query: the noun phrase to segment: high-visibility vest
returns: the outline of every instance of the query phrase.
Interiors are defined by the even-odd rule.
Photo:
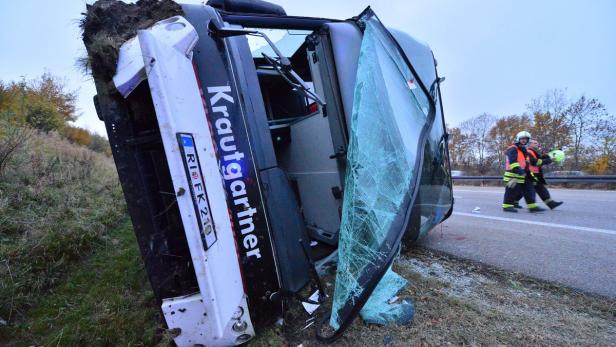
[[[535,152],[531,149],[529,149],[528,148],[527,153],[535,159],[537,159],[536,165],[533,165],[529,160],[529,168],[532,173],[539,174],[540,172],[540,166],[542,162],[542,160],[537,158],[537,156]]]
[[[517,163],[519,167],[523,170],[526,170],[527,160],[523,152],[518,146],[512,145],[511,146],[506,149],[508,150],[512,148],[512,147],[516,148],[517,152]],[[506,156],[505,169],[506,171],[510,171],[517,165],[511,165],[514,164],[509,162],[509,158],[510,157]]]

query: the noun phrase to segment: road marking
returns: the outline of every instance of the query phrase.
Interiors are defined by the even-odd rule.
[[[589,194],[604,195],[609,193],[610,197],[615,192],[610,190],[590,189],[582,189],[558,188],[548,185],[549,191],[555,191],[565,193],[580,193]],[[505,187],[504,185],[500,186],[481,187],[479,186],[475,187],[471,187],[465,186],[458,188],[454,185],[453,190],[455,191],[478,192],[503,192]],[[466,188],[478,188],[476,189],[464,189]]]
[[[458,215],[478,218],[494,220],[509,222],[514,222],[526,224],[538,225],[543,226],[560,228],[573,230],[580,231],[586,231],[607,234],[616,235],[616,230],[603,229],[593,228],[578,226],[563,224],[549,223],[545,222],[531,221],[521,219],[517,219],[501,217],[482,215],[473,213],[457,212],[453,212],[453,215]]]
[[[581,190],[573,191],[575,190],[554,189],[550,189],[553,195],[559,196],[566,195],[569,193],[574,193],[581,192],[587,194],[593,194],[598,195],[601,197],[605,197],[597,194],[604,191]],[[454,187],[453,192],[455,193],[459,192],[476,193],[504,194],[504,188],[498,188],[498,190],[478,190],[456,189]],[[616,200],[608,200],[600,199],[589,197],[583,197],[571,196],[574,194],[571,194],[567,197],[578,201],[582,201],[599,202],[610,203]]]
[[[504,190],[504,188],[497,191],[495,190],[469,190],[455,189],[454,187],[453,191],[456,192],[462,192],[481,193],[494,193],[503,194]]]

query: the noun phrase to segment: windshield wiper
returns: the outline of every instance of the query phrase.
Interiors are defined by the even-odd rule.
[[[288,58],[283,55],[276,46],[265,33],[255,30],[235,28],[220,28],[214,21],[210,21],[208,27],[215,36],[222,38],[244,35],[262,37],[272,49],[276,56],[277,57],[272,57],[264,53],[261,54],[264,58],[295,91],[307,98],[315,100],[320,106],[324,107],[326,104],[317,94],[311,91],[304,80],[294,71]]]

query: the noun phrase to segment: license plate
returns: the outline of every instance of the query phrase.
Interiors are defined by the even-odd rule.
[[[177,135],[188,181],[190,185],[191,194],[202,241],[204,249],[210,248],[216,241],[217,237],[210,209],[210,205],[202,172],[197,152],[194,138],[192,134],[184,133],[178,133]]]

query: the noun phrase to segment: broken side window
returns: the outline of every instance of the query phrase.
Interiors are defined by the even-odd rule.
[[[418,239],[424,236],[434,227],[445,219],[450,212],[453,204],[452,183],[450,173],[446,133],[442,116],[441,114],[440,105],[437,104],[437,110],[435,119],[425,144],[423,164],[417,196],[414,203],[414,208],[419,209],[420,219],[419,233]]]

